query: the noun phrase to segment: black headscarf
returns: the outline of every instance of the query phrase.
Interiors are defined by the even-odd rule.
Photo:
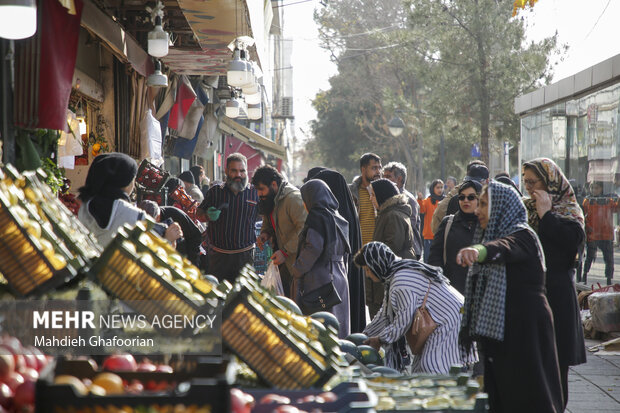
[[[430,186],[430,193],[431,201],[433,205],[442,200],[443,200],[444,196],[443,194],[439,195],[439,196],[435,194],[434,189],[437,184],[441,182],[443,182],[439,179],[435,179],[437,180],[433,180]]]
[[[336,171],[328,169],[321,168],[321,171],[314,175],[314,179],[318,179],[326,183],[336,199],[338,203],[338,212],[349,224],[349,243],[352,252],[358,251],[362,247],[361,234],[358,214],[346,180],[343,175]],[[352,333],[362,332],[366,326],[365,311],[365,287],[363,270],[352,263],[353,256],[349,256],[348,275],[351,321],[350,325]]]
[[[303,181],[305,183],[311,179],[315,179],[317,174],[318,174],[322,171],[327,169],[327,168],[320,166],[322,167],[314,167],[309,170],[306,177]]]
[[[482,184],[475,180],[466,180],[458,186],[457,200],[460,195],[462,191],[468,188],[473,188],[478,196],[480,195],[482,188]],[[465,213],[460,207],[460,203],[458,204],[459,209],[457,213],[466,221],[477,221],[478,217],[473,213]]]
[[[308,215],[306,219],[304,228],[300,234],[300,240],[299,244],[298,255],[302,247],[307,231],[311,228],[316,231],[323,237],[325,246],[331,246],[336,242],[338,237],[346,244],[347,252],[351,252],[348,240],[348,232],[349,224],[338,212],[338,202],[325,182],[316,179],[312,179],[305,183],[300,189],[301,195],[308,211]],[[325,248],[322,254],[327,252],[329,248]]]
[[[187,182],[191,184],[195,184],[194,176],[192,172],[190,171],[184,171],[179,175],[179,179],[180,179],[185,182]]]
[[[88,171],[85,185],[79,189],[79,197],[84,203],[91,201],[89,205],[88,210],[101,228],[106,228],[109,222],[114,202],[116,199],[130,200],[128,194],[122,189],[129,185],[136,176],[138,167],[134,159],[125,154],[119,153],[104,153],[95,157]]]
[[[385,178],[381,178],[371,182],[372,188],[376,199],[379,206],[392,197],[398,195],[399,191],[395,184],[391,181]]]
[[[190,167],[189,171],[192,173],[194,180],[194,184],[199,185],[200,185],[200,177],[204,169],[200,166],[199,165],[195,165],[191,167]]]

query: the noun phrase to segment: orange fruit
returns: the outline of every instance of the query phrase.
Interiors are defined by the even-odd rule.
[[[102,146],[98,143],[95,143],[93,146],[93,150],[98,152],[99,150],[100,152],[101,147]]]
[[[82,381],[76,377],[69,375],[60,375],[54,378],[54,384],[67,384],[72,386],[79,395],[84,395],[88,394],[88,389]]]
[[[120,394],[124,393],[123,381],[121,377],[113,373],[105,372],[97,375],[93,380],[93,384],[102,387],[105,391],[107,395]]]

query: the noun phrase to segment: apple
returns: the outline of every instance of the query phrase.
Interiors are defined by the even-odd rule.
[[[144,360],[144,361],[137,365],[137,367],[136,371],[143,372],[153,372],[157,370],[157,369],[156,365],[152,363],[148,360]]]
[[[23,377],[20,373],[13,371],[8,376],[4,381],[9,387],[13,392],[14,392],[19,385],[24,383],[25,381]]]
[[[35,371],[39,371],[38,364],[38,362],[36,356],[32,354],[23,354],[22,356],[24,359],[25,363],[25,367],[34,369]]]
[[[14,369],[17,370],[21,369],[25,363],[23,357],[20,353],[22,348],[16,350],[15,348],[7,344],[2,343],[0,346],[0,355],[12,355],[14,359]]]
[[[137,367],[137,364],[134,357],[129,354],[118,354],[116,355],[111,355],[105,359],[102,366],[103,370],[114,371],[136,371]]]
[[[19,412],[23,406],[25,407],[34,405],[35,399],[35,381],[26,381],[17,387],[14,396],[14,403]]]
[[[4,383],[0,383],[0,406],[1,406],[5,408],[9,408],[12,403],[14,394],[13,393],[13,392],[8,385]]]
[[[37,381],[39,377],[39,373],[34,369],[26,367],[19,371],[19,372],[23,377],[25,382],[32,381],[32,382],[36,382]]]
[[[232,388],[230,391],[231,399],[231,408],[233,413],[250,413],[254,403],[254,399],[251,395],[247,394],[240,390],[236,388]]]
[[[168,373],[173,373],[173,370],[171,366],[167,365],[158,365],[156,366],[156,370],[157,372]]]
[[[282,396],[278,394],[267,394],[260,399],[259,404],[290,404],[291,400],[288,398],[284,396]]]
[[[0,380],[3,381],[14,371],[15,364],[14,357],[10,354],[0,354]]]
[[[127,390],[129,393],[136,394],[140,394],[144,392],[144,385],[138,380],[132,380],[128,387],[127,385]]]

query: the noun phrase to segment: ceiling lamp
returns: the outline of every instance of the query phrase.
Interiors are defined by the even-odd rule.
[[[245,101],[247,104],[251,104],[253,105],[261,103],[261,93],[260,86],[257,91],[255,93],[251,94],[246,94],[245,97]]]
[[[260,119],[262,116],[262,111],[261,104],[259,103],[257,104],[248,104],[247,114],[249,119],[254,120]]]
[[[247,68],[245,63],[240,57],[241,52],[239,49],[235,49],[233,53],[233,59],[229,62],[227,74],[227,80],[229,85],[235,87],[240,87],[246,83],[246,72]]]
[[[147,86],[152,87],[158,88],[163,87],[168,87],[168,81],[167,76],[162,73],[161,68],[161,64],[159,60],[155,60],[155,69],[154,73],[148,76],[147,81]]]
[[[30,37],[35,34],[37,25],[37,9],[35,0],[0,0],[0,37],[8,39],[22,39]]]
[[[236,96],[232,96],[231,100],[227,101],[226,104],[226,116],[230,118],[236,118],[239,116],[240,112],[240,103]]]
[[[167,55],[169,51],[169,40],[168,33],[164,32],[162,26],[162,18],[158,15],[155,19],[155,28],[148,33],[148,51],[149,55],[156,57],[163,57]]]

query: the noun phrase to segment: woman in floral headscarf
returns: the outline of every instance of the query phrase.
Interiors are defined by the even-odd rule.
[[[458,265],[470,266],[466,280],[464,312],[459,342],[466,348],[471,347],[473,341],[478,341],[484,356],[484,387],[489,396],[490,412],[515,412],[559,413],[564,411],[562,392],[551,310],[544,292],[544,273],[545,263],[541,245],[534,231],[528,226],[526,210],[517,191],[513,188],[492,180],[482,191],[476,211],[480,224],[473,238],[474,245],[460,250],[456,258]]]
[[[528,213],[528,221],[539,237],[543,247],[547,264],[546,283],[547,298],[553,312],[557,347],[565,406],[568,400],[568,366],[581,364],[586,362],[584,338],[574,283],[576,258],[578,249],[585,239],[584,218],[582,211],[577,202],[573,189],[561,170],[552,160],[545,158],[538,158],[523,164],[523,181],[530,198],[524,200]]]

